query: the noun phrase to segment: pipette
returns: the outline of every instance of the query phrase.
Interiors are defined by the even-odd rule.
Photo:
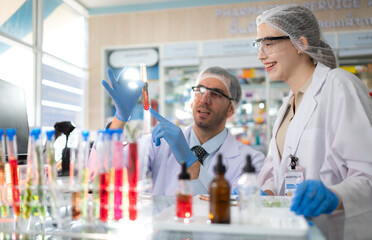
[[[147,75],[146,66],[145,64],[141,64],[140,66],[141,78],[144,83],[144,85],[142,89],[143,102],[143,106],[144,110],[149,110],[149,106],[148,91],[148,86]]]
[[[9,160],[10,170],[11,179],[12,195],[13,211],[15,216],[18,217],[20,214],[20,200],[19,187],[18,166],[17,147],[16,134],[16,130],[12,128],[6,130],[7,140],[7,147]]]

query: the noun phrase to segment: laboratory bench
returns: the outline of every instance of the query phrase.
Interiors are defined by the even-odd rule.
[[[16,223],[10,219],[4,220],[0,223],[0,239],[99,239],[151,239],[155,240],[208,239],[284,239],[325,239],[321,232],[315,225],[310,226],[302,216],[297,216],[289,210],[288,200],[277,197],[263,196],[261,212],[254,215],[256,220],[259,215],[261,220],[248,225],[239,224],[239,214],[237,205],[232,202],[231,211],[231,224],[214,224],[208,223],[209,201],[201,200],[199,196],[194,196],[193,201],[193,219],[189,222],[184,222],[180,221],[175,218],[175,196],[152,196],[148,194],[139,194],[138,200],[138,211],[137,220],[131,221],[126,217],[119,221],[108,220],[108,222],[104,223],[98,220],[92,220],[84,221],[71,219],[71,209],[68,198],[65,205],[60,208],[60,216],[62,216],[58,224],[49,217],[46,218],[43,225],[43,238],[40,235],[36,238],[37,233],[30,231],[23,231],[29,227],[24,225],[27,223],[19,223],[18,230],[14,231]],[[40,227],[35,224],[35,228]]]

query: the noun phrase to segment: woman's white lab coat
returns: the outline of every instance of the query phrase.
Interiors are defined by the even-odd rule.
[[[306,91],[299,107],[287,130],[282,158],[280,159],[275,139],[276,133],[285,113],[288,102],[293,93],[283,99],[283,104],[279,111],[278,116],[273,128],[273,136],[271,140],[268,155],[258,178],[263,190],[271,190],[276,195],[284,195],[284,181],[285,169],[290,163],[289,155],[292,154],[299,158],[298,164],[304,168],[304,179],[319,179],[328,187],[336,191],[341,197],[345,211],[335,211],[331,214],[318,216],[315,220],[316,225],[322,230],[325,235],[332,239],[364,239],[372,237],[372,102],[362,81],[352,74],[341,69],[330,69],[322,64],[318,63],[310,86]]]

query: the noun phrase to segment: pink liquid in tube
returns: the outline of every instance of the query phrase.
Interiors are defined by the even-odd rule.
[[[109,194],[108,190],[110,177],[110,175],[108,172],[99,175],[100,183],[99,192],[100,190],[100,219],[102,222],[106,222],[108,219],[108,206]]]
[[[18,165],[18,161],[14,156],[10,156],[10,160],[9,161],[11,177],[12,191],[13,203],[13,207],[14,215],[19,216],[20,214],[20,197],[19,188]]]
[[[119,220],[123,217],[122,214],[122,208],[121,210],[122,202],[122,198],[123,192],[122,194],[123,180],[123,169],[116,169],[115,172],[115,177],[114,196],[114,218],[115,220]]]
[[[129,219],[134,221],[137,217],[137,185],[139,169],[138,163],[137,144],[136,142],[132,143],[129,143],[128,166],[128,173],[129,195]]]

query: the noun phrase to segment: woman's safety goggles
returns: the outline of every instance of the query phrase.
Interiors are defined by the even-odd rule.
[[[281,50],[283,45],[282,45],[278,43],[282,40],[290,39],[290,37],[288,36],[280,36],[276,37],[267,37],[258,39],[253,42],[253,45],[256,49],[258,54],[260,50],[266,55],[268,55],[270,54],[278,51]]]
[[[198,99],[199,99],[203,96],[208,92],[210,94],[207,94],[208,97],[210,101],[217,102],[217,101],[221,102],[226,98],[231,101],[231,100],[235,100],[233,98],[228,96],[224,93],[223,93],[221,89],[211,88],[210,88],[203,86],[193,86],[192,89],[195,94],[195,98]]]

